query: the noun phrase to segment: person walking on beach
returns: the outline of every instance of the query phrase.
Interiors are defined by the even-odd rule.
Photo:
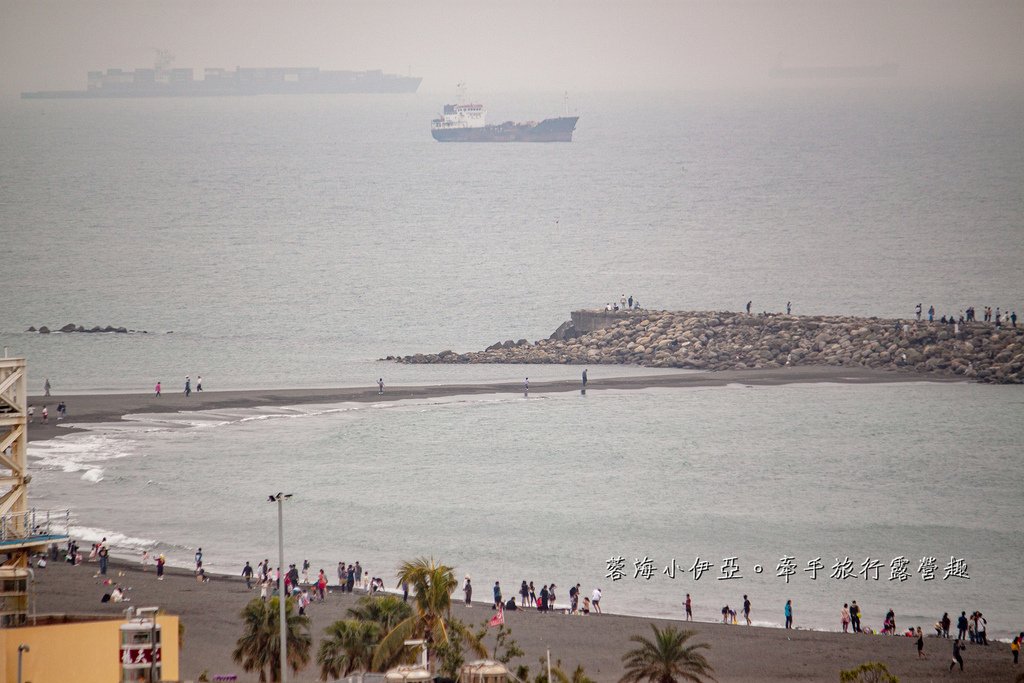
[[[50,380],[46,377],[44,384],[44,396],[48,398],[51,394],[51,387]]]
[[[848,633],[849,626],[850,622],[850,611],[847,603],[844,603],[841,613],[841,623],[842,629],[844,633]]]
[[[596,614],[601,614],[600,602],[602,595],[601,589],[598,587],[594,589],[591,598],[591,602],[593,609]]]
[[[157,579],[162,581],[164,576],[164,569],[166,562],[165,556],[162,554],[157,558],[156,565]]]
[[[378,385],[378,395],[383,395],[384,391],[384,383],[382,378],[379,378],[377,383]]]
[[[246,583],[247,589],[251,589],[251,585],[253,576],[253,570],[249,562],[247,560],[242,570],[241,575],[244,579]]]
[[[747,595],[743,595],[743,613],[746,621],[746,625],[750,626],[751,624],[750,614],[751,606],[750,600],[749,600]]]
[[[155,397],[159,398],[161,395],[161,383],[162,382],[158,381],[155,386]]]
[[[685,621],[692,621],[692,604],[691,597],[689,593],[687,593],[684,601],[685,615]]]
[[[203,389],[202,388],[202,376],[200,375],[201,376],[197,376],[196,387],[196,391],[200,393]]]
[[[791,600],[787,600],[784,608],[785,624],[785,629],[792,629],[793,615]]]
[[[923,651],[924,642],[922,628],[919,626],[916,631],[917,638],[916,643],[917,648],[918,658],[921,659],[925,658]]]
[[[141,571],[146,572],[150,563],[150,556],[148,550],[143,550],[141,560]]]
[[[587,369],[585,368],[582,372],[582,386],[585,390],[588,380],[587,373]]]
[[[45,425],[48,421],[48,407],[44,405],[42,412],[42,421]]]
[[[191,381],[189,376],[186,376],[184,391],[186,398],[190,396],[191,392]]]
[[[523,386],[524,394],[528,394],[529,388],[529,379],[527,376],[524,380]]]
[[[953,643],[952,661],[949,667],[949,671],[953,671],[955,667],[958,663],[961,673],[964,669],[964,664],[961,652],[963,648],[960,640],[956,639]]]
[[[502,608],[502,595],[499,581],[495,581],[493,589],[493,604],[492,609],[498,610]]]
[[[203,556],[202,549],[200,546],[195,554],[195,563],[197,569],[202,566],[202,562]]]
[[[463,589],[465,600],[465,604],[467,607],[471,607],[472,597],[472,590],[471,577],[466,574]]]

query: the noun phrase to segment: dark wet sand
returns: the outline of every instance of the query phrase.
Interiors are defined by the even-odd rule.
[[[113,561],[108,576],[131,588],[129,604],[100,603],[104,590],[94,562],[75,567],[59,562],[36,572],[38,613],[87,613],[119,615],[126,606],[158,606],[181,617],[185,627],[181,664],[182,680],[193,681],[205,670],[212,680],[216,674],[239,674],[239,681],[257,681],[256,674],[246,674],[230,658],[241,629],[238,612],[258,591],[248,591],[240,577],[215,577],[208,583],[198,584],[187,570],[170,569],[165,580],[157,582],[153,568],[143,574],[136,565]],[[698,632],[696,638],[711,645],[708,657],[722,683],[757,681],[837,681],[839,670],[870,661],[883,661],[904,683],[948,680],[952,641],[925,637],[926,660],[917,660],[914,638],[827,633],[694,622],[684,625]],[[522,660],[536,673],[546,647],[551,647],[552,661],[560,659],[569,672],[581,663],[589,676],[600,683],[615,683],[622,674],[621,657],[631,646],[630,635],[650,633],[650,624],[685,626],[681,623],[610,615],[577,617],[526,610],[506,613],[506,622],[526,654]],[[951,678],[970,681],[1012,681],[1021,668],[1014,669],[1008,644],[1000,643],[985,647],[970,645],[964,654],[965,672]],[[315,649],[327,625],[340,618],[361,594],[330,594],[325,603],[309,606]],[[453,610],[455,617],[475,625],[493,615],[488,605],[476,604],[470,609],[458,602]],[[319,678],[313,665],[291,680],[312,682]],[[712,619],[711,609],[695,605],[696,617]]]
[[[36,415],[29,431],[29,440],[44,440],[70,431],[56,420],[56,405],[63,400],[68,408],[68,423],[79,425],[91,423],[117,421],[127,414],[306,404],[312,403],[369,402],[486,394],[522,394],[522,386],[519,382],[386,387],[384,396],[378,395],[376,386],[327,389],[277,389],[215,392],[194,392],[187,399],[181,391],[166,392],[158,399],[152,394],[115,394],[31,396],[29,402],[36,406]],[[689,373],[594,379],[595,369],[610,373],[614,373],[614,366],[594,366],[587,391],[723,386],[728,384],[769,385],[824,382],[855,384],[926,381],[946,382],[963,380],[904,372],[896,372],[862,368],[818,367],[798,367],[777,369]],[[530,393],[576,391],[580,389],[579,366],[567,366],[566,371],[574,378],[561,381],[531,382]],[[43,404],[49,407],[49,421],[44,425],[40,417]]]

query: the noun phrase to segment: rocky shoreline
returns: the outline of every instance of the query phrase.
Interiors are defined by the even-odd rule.
[[[628,364],[652,367],[709,370],[763,369],[791,366],[845,366],[957,376],[988,383],[1017,384],[1024,382],[1024,329],[978,322],[959,325],[936,322],[844,316],[796,316],[776,314],[751,315],[721,311],[625,311],[577,311],[550,338],[530,343],[526,339],[501,341],[482,351],[463,353],[448,351],[383,359],[404,363]]]

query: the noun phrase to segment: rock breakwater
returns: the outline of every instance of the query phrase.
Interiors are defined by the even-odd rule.
[[[571,321],[561,325],[550,338],[529,343],[526,339],[501,341],[480,352],[457,353],[452,350],[384,359],[407,363],[631,364],[640,366],[705,370],[765,369],[792,366],[849,366],[964,377],[990,383],[1024,383],[1024,328],[996,328],[990,323],[953,324],[844,316],[747,315],[742,313],[697,311],[682,312],[629,310],[616,312],[573,312],[574,320],[599,318],[600,329],[578,329]]]

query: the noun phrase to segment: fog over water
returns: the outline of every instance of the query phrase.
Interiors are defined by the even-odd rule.
[[[765,85],[772,66],[854,66],[899,63],[899,83],[906,85],[1021,83],[1024,78],[1024,3],[1007,1],[953,2],[812,2],[759,1],[695,2],[513,2],[252,2],[217,0],[212,2],[44,1],[3,0],[0,4],[0,91],[9,96],[25,90],[82,88],[87,70],[151,67],[157,47],[174,53],[178,67],[226,67],[316,66],[327,69],[376,69],[424,77],[422,92],[452,92],[456,83],[464,80],[479,92],[519,90],[673,90],[695,87],[729,88]]]

